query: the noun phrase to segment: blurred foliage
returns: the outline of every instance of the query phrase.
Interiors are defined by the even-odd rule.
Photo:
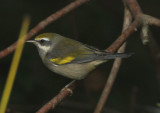
[[[123,3],[119,0],[91,0],[91,1],[71,12],[56,21],[48,26],[43,30],[39,33],[48,32],[54,32],[74,39],[74,29],[76,28],[78,33],[78,40],[82,42],[96,47],[102,49],[106,48],[120,35],[122,27],[123,19]],[[130,111],[132,90],[135,87],[137,87],[136,105],[146,105],[155,106],[160,100],[160,93],[158,85],[158,81],[154,63],[151,59],[146,47],[142,45],[141,41],[139,38],[139,32],[136,32],[129,38],[127,46],[127,52],[135,52],[135,55],[130,58],[124,60],[117,78],[110,94],[106,106],[112,109],[116,110],[120,112],[127,113]],[[36,110],[42,105],[49,100],[59,92],[62,87],[69,83],[70,79],[60,76],[52,72],[45,67],[41,61],[37,51],[36,47],[31,44],[26,44],[25,46],[15,82],[10,101],[10,107],[17,105],[31,106],[32,110]],[[25,14],[30,14],[31,18],[31,28],[38,24],[41,20],[52,14],[74,0],[41,0],[43,1],[35,0],[0,0],[0,12],[1,16],[0,21],[1,28],[0,41],[0,50],[2,50],[17,40],[22,19]],[[77,87],[72,97],[66,99],[76,101],[82,103],[91,103],[94,107],[100,95],[103,88],[102,85],[97,86],[95,81],[93,82],[90,80],[93,80],[88,78],[78,87]],[[156,17],[160,17],[159,9],[160,1],[158,0],[138,0],[142,9],[146,13]],[[13,54],[12,54],[0,60],[0,97],[4,86],[10,65]],[[107,63],[100,66],[93,72],[101,74],[100,76],[107,78],[109,72],[112,65],[112,61]],[[160,28],[152,27],[152,30],[156,39],[159,44],[160,42],[160,37],[159,32]],[[75,18],[75,28],[73,24],[73,14]],[[103,83],[100,78],[98,83]],[[85,87],[87,86],[94,86],[92,87]],[[88,79],[90,82],[87,82]]]

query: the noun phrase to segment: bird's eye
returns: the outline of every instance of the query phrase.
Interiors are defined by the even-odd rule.
[[[41,39],[40,42],[42,44],[46,41],[43,39]]]

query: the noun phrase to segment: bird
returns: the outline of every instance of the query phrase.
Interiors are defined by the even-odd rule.
[[[133,53],[111,53],[104,51],[106,50],[101,50],[89,45],[81,43],[81,42],[74,40],[70,38],[65,37],[55,33],[43,33],[37,36],[36,36],[34,40],[29,40],[25,42],[28,42],[33,43],[37,48],[40,56],[44,65],[50,69],[52,71],[68,78],[75,80],[80,80],[85,78],[88,74],[90,72],[96,68],[99,65],[106,62],[110,59],[121,58],[126,58],[130,57]]]

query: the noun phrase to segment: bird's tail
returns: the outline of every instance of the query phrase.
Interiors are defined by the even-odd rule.
[[[127,58],[133,55],[135,53],[115,53],[111,54],[113,53],[109,53],[105,52],[107,53],[97,54],[98,56],[95,58],[98,60],[105,60],[109,59],[122,58]]]

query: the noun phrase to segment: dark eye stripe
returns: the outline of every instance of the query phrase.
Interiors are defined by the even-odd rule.
[[[46,46],[51,45],[51,41],[43,39],[39,39],[41,40],[38,40],[39,44],[43,45],[41,46]]]
[[[43,39],[41,39],[40,42],[41,44],[47,41]]]

